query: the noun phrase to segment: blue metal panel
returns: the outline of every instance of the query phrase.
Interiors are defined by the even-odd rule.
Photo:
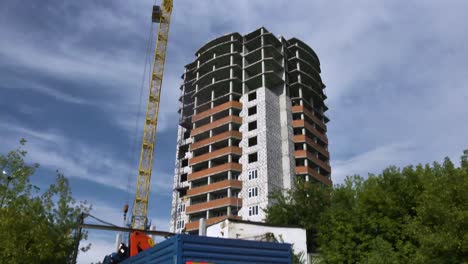
[[[207,262],[217,264],[234,264],[247,263],[270,264],[291,264],[291,244],[262,242],[234,239],[228,239],[207,237],[184,235],[177,235],[141,253],[136,256],[125,261],[123,264],[137,264],[146,263],[169,264],[184,264],[188,261],[201,262]]]

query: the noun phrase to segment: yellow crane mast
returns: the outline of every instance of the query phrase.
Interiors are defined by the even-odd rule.
[[[171,16],[173,4],[173,0],[162,0],[161,7],[157,6],[153,6],[152,21],[155,23],[159,23],[155,51],[149,88],[149,95],[144,126],[144,129],[140,156],[135,198],[134,200],[131,224],[132,228],[143,230],[147,229],[147,219],[148,203],[155,144],[161,91],[164,69],[167,47]]]

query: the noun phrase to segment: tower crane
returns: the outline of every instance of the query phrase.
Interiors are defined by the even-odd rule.
[[[136,191],[133,206],[131,221],[131,228],[139,230],[148,230],[148,221],[147,217],[148,211],[148,204],[155,146],[161,92],[165,62],[170,24],[173,5],[173,0],[162,0],[161,6],[153,5],[152,18],[152,23],[159,23],[156,43],[149,88],[149,93],[143,132],[136,187]],[[141,232],[135,231],[130,236],[130,255],[135,255],[140,251],[152,246],[152,239]],[[126,217],[128,206],[124,207],[124,220]]]
[[[144,233],[162,236],[169,236],[173,234],[162,231],[148,231],[149,226],[147,217],[150,186],[154,155],[160,100],[167,46],[173,4],[173,0],[162,0],[161,6],[154,5],[152,12],[152,23],[159,23],[149,88],[149,93],[143,132],[136,187],[136,192],[134,200],[130,228],[120,227],[104,222],[107,225],[85,224],[83,219],[87,216],[90,216],[97,220],[102,221],[89,214],[81,214],[78,220],[78,227],[72,259],[72,263],[76,263],[81,233],[81,228],[87,228],[127,232],[131,232],[129,240],[129,252],[125,243],[119,243],[118,252],[105,257],[103,263],[117,263],[128,257],[128,255],[133,256],[154,245],[153,239]],[[124,222],[126,222],[126,217],[128,210],[128,205],[124,205]]]

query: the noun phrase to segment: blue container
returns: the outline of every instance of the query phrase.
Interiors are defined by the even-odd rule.
[[[232,264],[247,263],[270,264],[292,264],[291,245],[284,243],[275,243],[233,239],[218,238],[190,235],[176,235],[137,255],[124,261],[122,264],[141,264],[145,263],[170,264],[186,264],[192,262],[198,262],[214,264]]]

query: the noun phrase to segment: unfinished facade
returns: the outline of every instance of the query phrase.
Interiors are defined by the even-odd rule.
[[[291,188],[295,177],[302,177],[309,181],[331,185],[328,145],[326,133],[326,124],[329,120],[324,114],[326,110],[324,86],[321,80],[319,59],[311,48],[296,38],[287,40],[281,37],[277,38],[263,27],[244,36],[237,33],[228,34],[212,40],[197,51],[195,60],[186,66],[182,76],[180,114],[172,206],[171,231],[176,232],[186,231],[193,232],[198,229],[200,218],[205,218],[208,225],[229,218],[263,222],[265,216],[263,211],[271,202],[267,196],[274,190]]]

